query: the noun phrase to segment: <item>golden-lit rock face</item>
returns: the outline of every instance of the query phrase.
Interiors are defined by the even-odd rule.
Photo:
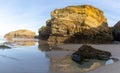
[[[103,14],[103,12],[97,8],[94,7],[89,5],[83,5],[79,6],[71,6],[61,9],[57,9],[52,12],[51,13],[52,20],[53,19],[63,20],[67,22],[68,21],[72,21],[69,23],[73,22],[74,24],[72,25],[77,25],[77,24],[81,26],[82,25],[83,26],[96,27],[94,28],[101,26],[102,24],[106,24],[107,26],[106,22],[107,24],[107,21]]]
[[[70,37],[74,37],[76,34],[80,36],[87,35],[87,37],[91,37],[91,39],[95,38],[97,37],[94,37],[102,34],[102,37],[100,38],[96,38],[98,39],[104,38],[108,40],[108,39],[112,40],[111,35],[109,35],[109,31],[110,32],[108,27],[107,20],[105,17],[103,12],[97,8],[94,7],[89,5],[80,5],[78,6],[70,6],[60,9],[55,9],[55,10],[51,12],[51,19],[46,22],[46,28],[49,28],[46,31],[49,29],[51,29],[48,31],[50,31],[47,36],[49,36],[48,39],[48,41],[53,42],[53,41],[62,42],[66,42]],[[80,38],[83,39],[87,39],[85,38]],[[41,32],[38,33],[41,34]],[[54,39],[59,39],[57,40]],[[73,39],[72,41],[74,41]]]
[[[52,34],[57,34],[59,35],[64,34],[69,35],[67,34],[73,35],[73,34],[78,32],[82,32],[82,28],[85,29],[97,28],[101,26],[103,26],[107,27],[107,21],[103,14],[103,12],[97,8],[94,7],[89,5],[82,5],[80,6],[69,6],[65,8],[61,9],[56,9],[52,12],[51,13],[51,20],[49,20],[48,26],[49,25],[50,25],[49,23],[51,23],[52,30]],[[104,27],[103,30],[105,30]]]
[[[10,32],[4,36],[4,37],[8,39],[8,40],[14,38],[34,38],[36,36],[35,32],[33,32],[29,30],[16,30],[18,31],[14,31]]]

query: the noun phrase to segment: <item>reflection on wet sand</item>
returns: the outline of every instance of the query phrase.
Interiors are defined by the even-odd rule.
[[[51,72],[51,73],[55,73],[59,72],[64,73],[68,73],[73,72],[71,73],[81,72],[85,72],[93,70],[103,65],[104,65],[104,61],[94,60],[90,60],[82,64],[79,64],[71,60],[71,54],[75,51],[71,50],[65,50],[67,49],[57,47],[57,45],[52,45],[42,41],[40,42],[39,43],[39,50],[44,51],[46,56],[46,57],[50,59],[50,64],[49,68]]]
[[[13,41],[13,37],[11,36],[9,36],[5,39],[9,42],[12,42]]]
[[[14,43],[18,44],[16,45],[25,46],[31,46],[35,45],[35,41],[33,40],[28,41],[27,39],[27,41],[23,41],[15,40]]]
[[[7,58],[12,60],[16,60],[17,61],[19,59],[12,57],[0,54],[0,57]]]
[[[74,73],[75,72],[85,72],[93,70],[101,66],[102,66],[102,62],[101,64],[100,62],[96,60],[97,61],[92,60],[88,62],[86,62],[82,64],[78,64],[72,61],[70,57],[68,56],[63,56],[65,57],[55,58],[50,58],[51,63],[50,66],[51,71],[56,72],[57,72],[57,71],[66,73],[66,72],[70,73],[70,72]]]
[[[7,42],[5,43],[10,44],[15,44],[21,46],[34,46],[36,44],[35,39],[28,39],[22,38],[24,39],[16,38],[14,39],[13,37],[11,41],[11,39],[7,39]]]
[[[65,50],[65,49],[58,47],[57,48],[57,44],[49,44],[45,41],[41,40],[37,43],[39,44],[38,47],[40,51],[46,51],[44,52],[55,50]]]

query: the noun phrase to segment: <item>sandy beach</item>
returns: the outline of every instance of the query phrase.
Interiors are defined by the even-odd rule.
[[[106,65],[99,67],[101,68],[98,68],[95,70],[87,72],[88,73],[119,73],[120,71],[119,67],[120,69],[120,61],[116,61],[118,62],[108,65]],[[90,45],[93,46],[95,48],[103,50],[110,51],[112,53],[112,57],[119,59],[120,59],[120,45],[112,44],[103,44],[99,45]],[[60,45],[58,46],[64,48],[69,49],[76,50],[82,45],[78,44],[65,44],[67,45],[62,44],[64,45]]]

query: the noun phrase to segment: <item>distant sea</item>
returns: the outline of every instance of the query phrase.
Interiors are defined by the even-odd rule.
[[[0,44],[4,43],[5,41],[6,43],[6,39],[2,36],[0,36]]]

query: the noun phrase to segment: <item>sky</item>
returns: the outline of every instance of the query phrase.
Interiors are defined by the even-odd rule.
[[[86,4],[94,6],[98,8],[103,11],[105,16],[107,19],[109,26],[112,26],[116,24],[120,19],[120,0],[99,0],[101,1],[95,0],[0,0],[0,35],[3,35],[11,31],[22,29],[26,29],[34,31],[37,35],[38,30],[40,27],[45,25],[46,24],[46,20],[50,19],[50,12],[57,8],[57,9],[67,7],[65,6],[80,5]]]

